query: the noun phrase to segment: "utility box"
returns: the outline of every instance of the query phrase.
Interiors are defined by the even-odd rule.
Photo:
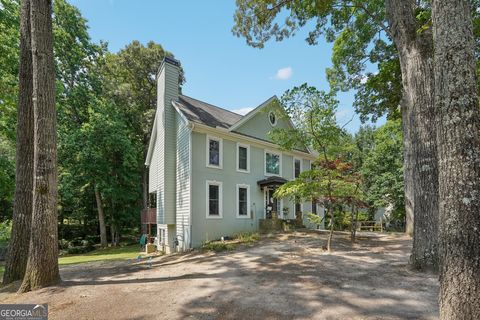
[[[145,249],[146,247],[145,251],[146,249],[146,254],[152,253],[156,251],[156,245],[154,244],[148,243],[150,244],[146,244]]]

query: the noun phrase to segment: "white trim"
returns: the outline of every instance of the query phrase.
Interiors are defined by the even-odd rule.
[[[263,219],[266,219],[266,214],[267,212],[266,207],[267,203],[266,202],[269,190],[270,191],[274,189],[270,188],[267,187],[263,189],[263,199],[262,201],[263,205],[263,209],[264,215]],[[277,217],[281,219],[283,219],[283,205],[284,207],[283,199],[278,199],[277,197],[277,204],[280,207],[278,212],[277,213]]]
[[[297,157],[293,157],[293,179],[297,178],[295,176],[295,161],[297,161],[297,159],[300,163],[300,175],[302,172],[303,167],[302,163],[303,161],[302,159]]]
[[[270,150],[268,149],[264,149],[264,175],[267,176],[282,176],[282,152]],[[280,156],[279,157],[279,173],[277,174],[267,173],[266,168],[266,154],[268,153]]]
[[[206,218],[209,219],[222,219],[223,217],[223,183],[219,181],[206,180]],[[215,185],[219,187],[219,198],[218,202],[219,210],[219,215],[217,216],[213,215],[209,215],[209,186],[211,185]]]
[[[206,135],[206,167],[218,169],[222,169],[223,167],[223,140],[224,139],[209,135]],[[219,166],[215,165],[209,164],[209,158],[210,160],[209,153],[209,141],[211,140],[220,142],[219,143]]]
[[[171,101],[172,105],[182,119],[183,120],[184,120],[187,125],[190,123],[190,122],[179,108],[176,102],[175,101]]]
[[[284,215],[283,210],[284,206],[283,197],[282,199],[278,199],[277,197],[277,201],[280,201],[280,214],[277,213],[277,214],[280,219],[284,219]]]
[[[250,173],[250,145],[237,142],[236,145],[236,168],[237,172],[246,173]],[[247,149],[247,168],[246,170],[242,169],[239,168],[239,147],[242,147]]]
[[[193,154],[192,149],[192,128],[190,128],[189,133],[189,229],[190,237],[189,248],[192,248],[193,243],[192,240],[193,239],[192,234],[192,214],[193,205],[192,188],[193,184],[192,180],[193,178],[192,157]]]
[[[272,96],[264,102],[248,113],[239,120],[228,129],[230,131],[234,131],[252,118],[262,109],[268,105],[274,100],[278,100],[277,96]]]
[[[236,187],[236,218],[241,219],[249,219],[251,218],[250,205],[250,185],[244,184],[237,184]],[[240,188],[244,188],[247,189],[247,215],[245,216],[239,214],[239,190]]]
[[[150,138],[149,145],[145,161],[145,165],[148,166],[150,166],[152,156],[153,156],[155,141],[156,143],[157,131],[157,112],[156,110],[155,115],[153,125],[151,132]]]
[[[301,204],[300,205],[300,210],[302,213],[303,215],[303,204],[304,204],[303,202],[297,203],[295,201],[295,200],[293,201],[294,205],[294,209],[293,207],[294,213],[295,218],[296,216],[296,212],[295,210],[296,204]]]
[[[275,148],[280,149],[280,146],[274,143],[240,134],[235,132],[229,132],[229,130],[224,128],[218,127],[215,128],[202,124],[191,122],[192,127],[194,132],[205,134],[209,134],[224,138],[225,139],[235,141],[241,141],[252,145],[261,148]],[[316,155],[311,153],[297,150],[291,150],[289,151],[284,151],[284,154],[291,155],[297,155],[305,159],[309,159],[316,160]]]

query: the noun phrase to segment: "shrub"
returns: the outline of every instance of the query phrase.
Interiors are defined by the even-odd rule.
[[[74,247],[70,247],[67,249],[67,253],[70,254],[80,254],[89,252],[94,250],[94,247],[92,246],[78,246]]]
[[[62,250],[67,250],[69,246],[69,241],[65,239],[59,239],[58,241],[59,245],[59,249]]]
[[[243,232],[236,234],[232,237],[236,240],[237,240],[242,243],[250,244],[255,242],[259,240],[260,237],[258,233],[248,232]]]
[[[220,241],[208,241],[210,242],[205,242],[202,246],[202,248],[203,250],[219,252],[223,251],[232,250],[236,247],[231,243],[224,242]]]
[[[12,222],[11,220],[7,220],[3,222],[0,222],[0,242],[8,242],[10,239],[12,227]]]

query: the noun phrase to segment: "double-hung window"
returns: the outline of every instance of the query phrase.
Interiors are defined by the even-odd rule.
[[[250,146],[248,145],[237,143],[237,171],[242,172],[248,173],[250,170]]]
[[[206,142],[206,159],[207,167],[217,168],[221,169],[222,167],[223,149],[223,143],[222,139],[210,136],[207,135]]]
[[[278,153],[270,151],[265,151],[265,155],[264,159],[265,163],[265,175],[281,175],[281,153]]]
[[[217,181],[207,181],[206,186],[206,216],[208,218],[222,218],[222,183]]]
[[[249,211],[250,203],[250,187],[249,185],[241,184],[237,184],[236,188],[237,198],[237,218],[250,218],[250,209]]]

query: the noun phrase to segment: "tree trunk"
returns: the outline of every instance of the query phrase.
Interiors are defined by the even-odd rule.
[[[30,10],[33,77],[34,132],[34,172],[32,225],[29,252],[25,276],[19,291],[24,292],[55,284],[60,281],[58,265],[58,249],[57,184],[57,174],[55,89],[55,74],[53,52],[52,14],[52,2],[48,0],[30,0]]]
[[[328,210],[330,214],[330,230],[329,235],[327,241],[327,248],[328,252],[331,252],[331,244],[333,236],[334,222],[334,215],[333,208],[329,207]]]
[[[34,136],[32,90],[33,92],[32,71],[31,41],[30,34],[30,4],[29,0],[23,0],[21,7],[20,43],[19,95],[17,117],[16,150],[16,167],[15,198],[13,212],[13,219],[12,232],[7,255],[3,283],[7,284],[17,280],[23,279],[27,263],[31,224],[33,192],[33,140]]]
[[[355,214],[355,207],[352,203],[351,210],[351,242],[354,243],[355,241],[355,231],[356,227]]]
[[[413,210],[413,246],[410,262],[415,269],[438,269],[438,171],[436,137],[434,98],[433,55],[433,40],[430,28],[419,32],[415,16],[416,0],[386,0],[386,10],[392,36],[399,55],[402,74],[403,95],[401,103],[404,132],[405,161],[406,211]]]
[[[434,0],[432,10],[432,16],[435,44],[435,99],[437,114],[439,157],[439,193],[442,200],[440,207],[440,319],[480,319],[480,144],[480,114],[476,76],[475,44],[469,2],[464,0]]]
[[[101,247],[106,247],[108,246],[106,230],[105,219],[101,197],[100,193],[97,186],[95,184],[95,194],[98,213],[99,226],[100,232],[100,239]]]
[[[414,223],[414,211],[413,206],[414,202],[413,195],[413,186],[414,182],[413,173],[412,148],[411,143],[411,126],[408,113],[407,112],[407,108],[402,108],[402,123],[404,138],[404,187],[405,209],[405,233],[413,237]]]

